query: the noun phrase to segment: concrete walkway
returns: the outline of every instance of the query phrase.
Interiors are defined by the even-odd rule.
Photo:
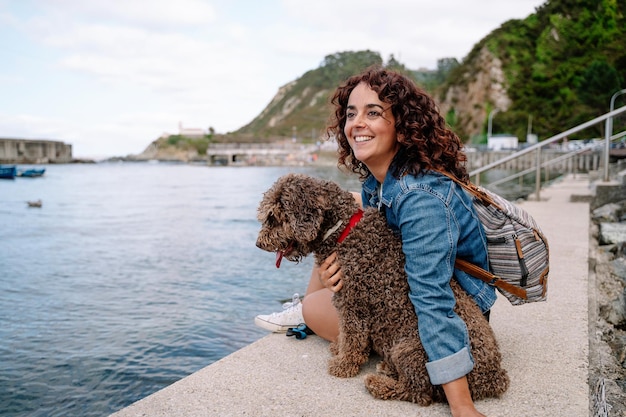
[[[588,363],[588,270],[589,204],[585,202],[570,202],[570,196],[590,195],[588,176],[570,176],[541,191],[541,201],[526,201],[520,204],[537,220],[550,243],[551,265],[548,302],[513,307],[501,296],[491,313],[491,322],[502,349],[504,365],[512,381],[508,392],[501,398],[476,402],[479,410],[491,417],[589,416]],[[375,400],[365,389],[362,381],[365,374],[374,370],[373,359],[357,377],[345,380],[330,376],[326,371],[326,363],[329,357],[328,344],[314,335],[304,340],[289,339],[283,334],[271,334],[162,390],[114,414],[115,417],[158,416],[311,416],[319,417],[348,416],[450,416],[448,406],[441,403],[424,408],[409,402]]]

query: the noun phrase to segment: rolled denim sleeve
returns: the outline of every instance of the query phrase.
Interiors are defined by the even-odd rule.
[[[437,385],[448,383],[468,374],[473,369],[473,360],[468,348],[463,348],[462,350],[444,358],[426,363],[426,367],[432,384]]]

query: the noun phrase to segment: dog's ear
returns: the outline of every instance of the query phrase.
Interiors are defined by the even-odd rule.
[[[321,197],[320,180],[310,177],[302,175],[292,176],[292,181],[289,186],[283,190],[282,201],[284,212],[288,219],[288,223],[298,241],[305,242],[310,242],[316,239],[320,231],[321,226],[324,219],[324,213],[326,208],[325,199]]]
[[[300,206],[298,210],[294,212],[289,211],[290,223],[298,240],[304,242],[310,242],[316,239],[319,233],[323,219],[323,212],[317,208],[308,206],[304,207]]]

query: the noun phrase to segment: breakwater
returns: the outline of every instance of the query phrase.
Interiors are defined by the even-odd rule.
[[[72,162],[72,145],[60,141],[46,140],[34,140],[14,138],[0,138],[0,163],[17,164],[34,164],[57,163],[67,163]]]

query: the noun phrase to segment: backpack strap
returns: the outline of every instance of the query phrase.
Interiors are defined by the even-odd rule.
[[[503,208],[498,204],[486,193],[474,184],[470,182],[465,183],[460,180],[455,176],[451,174],[444,171],[436,171],[449,178],[459,185],[464,189],[477,198],[486,206],[492,205],[503,212]]]
[[[460,270],[489,284],[506,291],[522,299],[527,300],[527,295],[526,290],[520,287],[515,286],[507,282],[490,272],[467,261],[457,258],[455,261],[455,267]],[[452,174],[442,171],[436,171],[449,178],[459,185],[464,189],[477,198],[486,206],[491,205],[500,210],[503,210],[490,196],[471,182],[466,183],[461,181]]]
[[[475,265],[467,261],[460,259],[455,259],[455,267],[460,270],[465,272],[470,275],[479,279],[490,285],[492,285],[508,292],[522,299],[527,300],[527,292],[523,288],[515,286],[503,280],[499,277],[486,270]]]

